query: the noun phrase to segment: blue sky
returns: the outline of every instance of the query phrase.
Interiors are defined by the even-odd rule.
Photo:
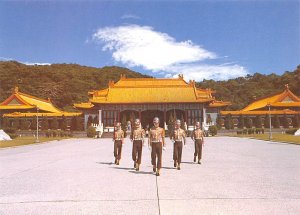
[[[223,80],[257,72],[267,74],[274,73],[281,74],[285,71],[293,71],[300,63],[300,1],[294,1],[158,1],[139,1],[60,1],[50,1],[0,2],[0,60],[15,60],[26,63],[75,63],[88,66],[100,67],[113,65],[127,67],[136,71],[158,77],[171,77],[181,73],[188,79],[200,80],[205,79]]]

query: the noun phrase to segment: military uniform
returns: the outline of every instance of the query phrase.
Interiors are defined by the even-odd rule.
[[[139,170],[139,166],[141,163],[142,152],[142,148],[144,140],[145,134],[145,130],[139,127],[133,130],[130,137],[133,142],[132,154],[132,158],[134,162],[134,169],[135,167],[137,171]]]
[[[165,132],[163,128],[159,127],[153,127],[150,129],[149,136],[149,140],[152,148],[151,157],[153,167],[153,171],[157,173],[158,176],[162,165],[162,150],[164,142],[165,134]],[[156,170],[157,167],[157,172]]]
[[[192,136],[191,137],[195,144],[194,163],[195,161],[196,163],[196,159],[198,155],[198,161],[199,165],[201,163],[200,161],[202,157],[202,147],[204,139],[203,140],[203,135],[204,135],[202,130],[199,128],[197,129],[196,129],[192,132]]]
[[[186,134],[184,130],[180,128],[176,128],[172,133],[171,138],[174,141],[173,152],[174,167],[177,167],[177,169],[180,169],[180,165],[182,156],[182,153],[183,141],[182,141],[183,139],[185,144],[185,140]]]
[[[120,129],[121,130],[116,130],[114,133],[113,139],[114,141],[114,150],[115,164],[119,165],[119,162],[121,158],[122,148],[122,146],[124,138],[124,131]]]

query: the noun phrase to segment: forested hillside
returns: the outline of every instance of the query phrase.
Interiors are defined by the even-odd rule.
[[[109,80],[118,81],[121,74],[126,74],[127,77],[150,77],[121,67],[108,67],[98,68],[76,65],[78,64],[67,64],[37,65],[31,66],[12,61],[0,61],[0,100],[1,102],[10,95],[14,86],[19,86],[21,92],[27,93],[42,98],[46,98],[50,97],[55,105],[66,110],[71,110],[74,103],[83,102],[88,100],[87,91],[106,88]],[[243,108],[253,100],[282,91],[285,84],[289,84],[290,89],[300,97],[300,66],[294,71],[287,71],[280,75],[273,74],[267,75],[263,75],[258,73],[226,81],[205,80],[197,83],[197,87],[204,88],[211,88],[216,90],[215,98],[226,101],[231,101],[233,105],[228,108],[234,110]]]
[[[300,97],[300,65],[295,70],[291,72],[287,71],[282,74],[284,75],[269,74],[271,75],[265,75],[257,73],[245,77],[241,77],[224,81],[204,80],[203,82],[197,83],[197,86],[201,88],[211,88],[216,90],[216,98],[226,101],[231,101],[232,105],[227,108],[233,110],[238,110],[244,107],[254,100],[274,94],[280,92],[285,89],[285,84],[288,84],[291,91]]]
[[[0,62],[0,100],[1,102],[10,95],[14,86],[19,86],[21,92],[27,93],[42,98],[50,98],[55,105],[66,110],[71,110],[74,103],[83,102],[88,101],[88,91],[106,88],[109,80],[113,80],[115,81],[119,80],[121,74],[124,74],[128,77],[149,77],[125,68],[117,67],[108,67],[98,68],[82,66],[75,64],[60,64],[44,65],[42,66],[38,65],[30,66],[13,61],[7,62]]]

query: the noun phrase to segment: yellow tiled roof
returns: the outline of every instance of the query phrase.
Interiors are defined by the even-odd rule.
[[[114,104],[123,103],[198,103],[209,102],[213,100],[211,93],[211,90],[201,90],[196,88],[194,82],[186,83],[181,76],[177,79],[166,79],[144,78],[126,78],[123,76],[117,83],[109,82],[109,88],[102,90],[93,92],[93,96],[90,100],[91,103],[105,103],[109,104],[116,103]]]
[[[43,113],[39,112],[38,115],[40,117],[60,117],[64,116],[68,117],[69,116],[78,116],[82,114],[80,113],[73,113],[67,112],[51,113]],[[32,112],[28,113],[14,112],[15,113],[3,114],[4,117],[33,117],[37,116],[37,113]]]
[[[36,115],[36,107],[38,107],[41,112],[41,114],[46,114],[50,113],[54,114],[58,114],[59,116],[63,115],[68,116],[77,116],[78,114],[79,113],[75,113],[65,112],[61,110],[60,110],[53,105],[49,99],[47,100],[42,99],[26,94],[19,92],[17,86],[14,90],[13,94],[0,104],[0,109],[5,110],[18,110],[29,109],[33,109],[31,113]],[[29,113],[26,113],[26,116],[29,116]],[[42,113],[43,111],[47,113]]]
[[[231,102],[222,101],[214,100],[213,102],[209,104],[209,107],[223,107],[231,105]]]
[[[74,107],[79,108],[88,109],[93,107],[94,105],[90,103],[77,103],[79,104],[74,104]]]
[[[282,92],[278,94],[261,99],[258,100],[253,102],[243,109],[240,111],[251,111],[267,107],[270,104],[272,106],[288,107],[295,106],[300,107],[300,98],[298,97],[289,90],[287,86],[286,89]],[[292,100],[288,102],[282,101],[286,98],[290,98]]]

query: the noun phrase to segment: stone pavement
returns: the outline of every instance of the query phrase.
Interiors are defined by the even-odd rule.
[[[113,164],[113,142],[109,139],[75,139],[59,141],[42,144],[3,149],[0,150],[0,214],[42,214],[59,215],[66,214],[77,215],[86,214],[151,215],[191,215],[195,214],[208,215],[250,215],[254,214],[283,215],[300,214],[300,146],[256,140],[225,137],[211,137],[206,139],[206,144],[203,150],[203,160],[201,166],[192,162],[194,148],[190,138],[183,152],[182,170],[178,171],[173,168],[171,141],[167,140],[167,150],[163,152],[163,167],[160,177],[156,177],[152,172],[150,161],[150,152],[147,147],[143,148],[142,164],[139,172],[134,171],[131,159],[131,142],[127,139],[123,148],[122,159],[119,167]]]

